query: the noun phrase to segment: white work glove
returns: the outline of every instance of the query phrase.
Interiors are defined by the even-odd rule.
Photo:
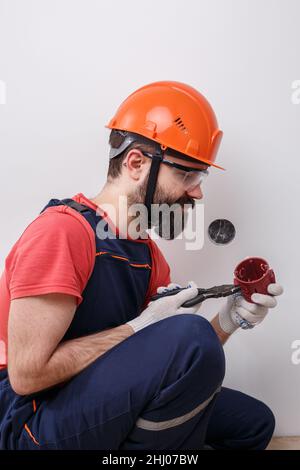
[[[231,334],[240,327],[243,329],[250,329],[263,321],[268,312],[269,308],[274,308],[277,304],[275,296],[281,295],[283,292],[283,287],[277,283],[270,283],[267,288],[270,295],[257,293],[252,294],[251,300],[256,303],[251,303],[245,300],[243,296],[239,293],[233,295],[228,297],[225,302],[219,313],[219,321],[221,329],[226,333]]]
[[[135,332],[136,332],[154,323],[171,316],[176,315],[180,313],[191,313],[185,310],[190,310],[184,308],[180,311],[181,305],[186,301],[196,297],[198,293],[198,289],[196,285],[193,281],[190,281],[189,286],[177,294],[172,295],[163,297],[153,301],[150,301],[146,309],[138,316],[132,320],[126,323],[131,326]]]
[[[186,313],[195,314],[197,313],[200,308],[202,304],[203,303],[199,303],[195,305],[190,307],[179,307],[176,312],[176,314]],[[179,284],[175,283],[171,283],[167,285],[169,286],[162,286],[157,288],[157,293],[163,293],[167,291],[171,291],[171,290],[180,288],[184,287]],[[188,286],[196,284],[192,281],[188,281]]]

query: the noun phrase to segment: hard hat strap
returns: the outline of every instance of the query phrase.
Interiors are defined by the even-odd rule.
[[[161,150],[160,149],[159,153],[155,154],[152,159],[149,176],[147,186],[145,200],[145,205],[147,209],[148,213],[148,228],[151,228],[151,207],[153,200],[154,193],[156,188],[157,181],[160,164],[163,158],[163,151]]]

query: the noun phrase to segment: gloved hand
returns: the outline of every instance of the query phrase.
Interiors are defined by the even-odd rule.
[[[163,297],[153,301],[150,301],[147,307],[139,316],[128,322],[126,324],[130,325],[133,329],[136,332],[156,322],[179,313],[191,313],[185,311],[190,309],[182,308],[182,311],[179,311],[180,307],[184,302],[193,298],[198,294],[198,289],[195,283],[192,280],[189,284],[190,286],[176,294],[169,296]]]
[[[263,321],[267,314],[269,308],[274,308],[277,304],[275,296],[281,295],[283,292],[283,287],[277,283],[270,283],[267,288],[270,295],[257,293],[252,294],[251,300],[256,303],[251,303],[245,300],[243,296],[239,293],[233,295],[228,297],[225,302],[219,313],[219,321],[221,329],[226,333],[231,334],[240,327],[243,329],[248,329],[252,328]]]
[[[196,314],[201,307],[202,303],[200,303],[190,307],[179,307],[175,314],[178,314],[185,313]],[[169,286],[162,286],[157,288],[157,293],[161,293],[175,289],[184,287],[179,284],[175,283],[171,283],[167,285]],[[189,281],[188,286],[191,285],[196,284],[192,281]]]

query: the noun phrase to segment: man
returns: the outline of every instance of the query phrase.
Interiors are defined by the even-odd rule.
[[[139,89],[124,101],[109,124],[111,149],[107,182],[98,195],[90,200],[81,193],[70,199],[52,199],[24,232],[7,257],[0,285],[1,315],[0,448],[6,449],[200,449],[206,444],[215,449],[265,449],[275,428],[273,414],[265,404],[244,394],[222,387],[225,369],[222,345],[239,326],[239,317],[251,327],[262,321],[282,290],[279,284],[269,284],[269,295],[254,294],[252,304],[240,296],[228,298],[211,323],[198,314],[198,306],[186,309],[181,304],[197,295],[197,287],[193,281],[179,293],[150,302],[151,295],[177,286],[171,282],[169,266],[155,243],[146,233],[154,225],[161,234],[164,223],[150,212],[154,204],[177,204],[181,230],[184,225],[184,206],[202,198],[201,183],[210,166],[220,168],[214,162],[222,135],[213,111],[206,99],[192,87],[178,82],[156,82]],[[135,219],[129,209],[135,204],[143,204],[147,211],[139,220],[140,237],[133,238],[125,227]],[[171,219],[169,237],[174,239],[179,226]],[[119,199],[127,197],[125,223],[119,223],[124,211]]]

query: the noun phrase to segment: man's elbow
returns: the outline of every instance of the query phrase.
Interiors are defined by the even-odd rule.
[[[8,367],[8,374],[11,387],[16,394],[24,396],[29,395],[36,392],[41,390],[37,380],[30,376],[31,375],[23,370],[19,371],[12,367]]]
[[[30,386],[27,381],[23,381],[22,379],[18,378],[11,374],[9,374],[9,379],[11,387],[16,394],[25,396],[35,392],[34,391]]]

